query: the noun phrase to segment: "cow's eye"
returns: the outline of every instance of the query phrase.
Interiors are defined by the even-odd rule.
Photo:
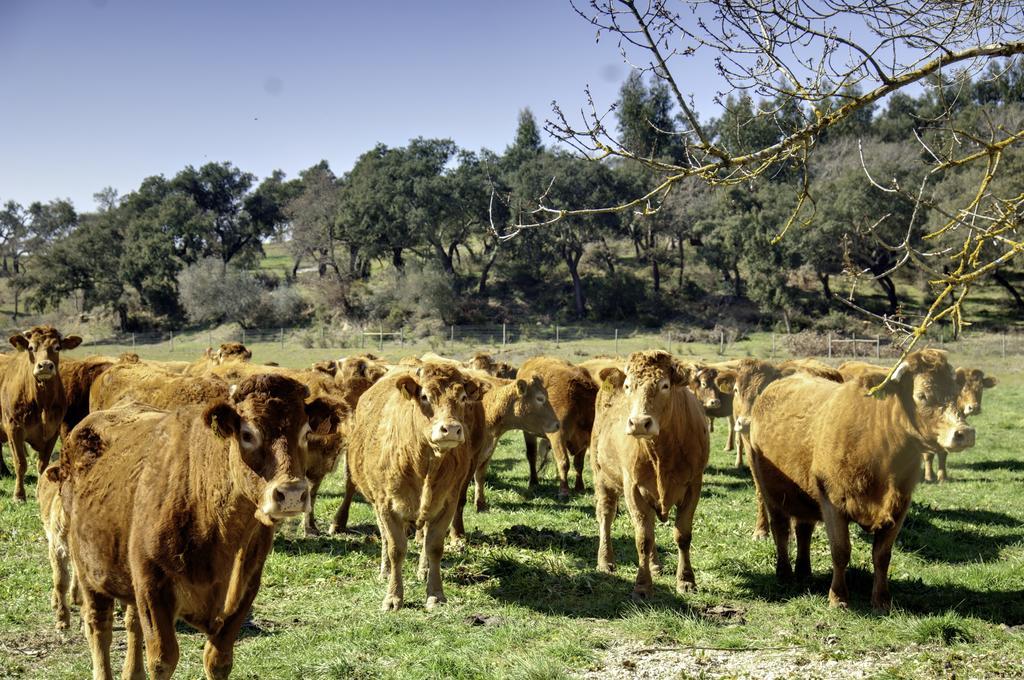
[[[427,395],[425,394],[421,394],[420,396],[420,400],[423,405],[429,405],[429,399]]]
[[[666,391],[669,389],[670,385],[668,381],[663,381],[661,384],[661,390]]]
[[[241,439],[243,443],[247,445],[251,445],[255,442],[255,438],[253,434],[247,430],[243,430],[241,434]]]
[[[537,395],[537,403],[543,405],[546,401],[545,397],[542,395]]]
[[[468,398],[467,394],[465,392],[461,392],[459,398],[461,403],[462,402],[466,402]]]
[[[927,397],[926,393],[921,392],[917,392],[915,396],[915,400],[923,402],[926,401]]]

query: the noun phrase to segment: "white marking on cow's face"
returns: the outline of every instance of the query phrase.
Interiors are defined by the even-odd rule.
[[[240,445],[244,452],[249,454],[253,453],[259,449],[262,443],[262,436],[258,429],[257,429],[245,421],[242,421],[239,434],[239,439]]]

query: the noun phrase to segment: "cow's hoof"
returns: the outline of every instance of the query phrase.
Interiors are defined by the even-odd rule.
[[[653,577],[657,577],[661,576],[662,572],[662,567],[660,564],[652,563],[650,567],[650,570]]]
[[[848,609],[848,598],[840,596],[830,590],[829,595],[829,604],[831,608],[842,609]]]
[[[382,603],[381,610],[385,612],[392,611],[397,611],[402,608],[403,604],[402,598],[390,595],[385,597]]]
[[[678,594],[689,594],[696,593],[698,589],[696,583],[692,581],[677,581],[676,590]]]
[[[614,573],[616,570],[616,564],[609,562],[599,562],[597,566],[597,571],[604,573]]]
[[[15,494],[13,498],[14,502],[17,503],[26,503],[27,501],[26,496],[23,492],[22,494]]]
[[[793,577],[793,573],[792,568],[788,565],[783,566],[777,566],[775,570],[776,579],[780,583],[788,583],[792,581]]]
[[[322,535],[322,533],[319,528],[314,525],[307,525],[305,528],[305,537],[318,537]]]
[[[808,580],[812,577],[812,572],[810,566],[801,565],[797,565],[795,572],[795,576],[797,580],[804,581]]]
[[[631,595],[631,600],[638,603],[645,602],[650,598],[651,594],[648,590],[634,590]]]
[[[428,571],[426,567],[421,567],[423,568],[418,568],[416,573],[416,577],[419,581],[424,582],[428,579]]]
[[[55,629],[62,632],[67,630],[70,625],[70,616],[63,616],[55,622]]]
[[[756,527],[751,535],[754,540],[766,540],[769,536],[769,531],[765,528],[760,527]]]
[[[425,608],[429,611],[434,609],[440,605],[445,604],[447,601],[446,597],[442,594],[443,595],[432,595],[428,597],[425,604]]]
[[[887,599],[878,602],[872,601],[872,608],[874,613],[882,615],[888,615],[891,610],[891,599]]]
[[[333,522],[328,529],[328,535],[335,535],[340,534],[344,532],[344,528],[343,528]]]
[[[485,513],[489,511],[489,506],[486,501],[476,503],[476,511],[479,513]]]
[[[568,489],[560,489],[558,493],[558,499],[561,501],[567,501],[571,498]]]

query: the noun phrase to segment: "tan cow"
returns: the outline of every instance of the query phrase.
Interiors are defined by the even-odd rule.
[[[892,546],[903,523],[917,481],[921,453],[934,446],[958,452],[974,445],[975,434],[957,405],[958,386],[944,351],[924,350],[907,355],[880,396],[869,396],[868,389],[880,381],[873,377],[841,384],[797,373],[768,385],[753,405],[749,432],[752,466],[771,516],[771,528],[777,551],[776,574],[781,581],[793,575],[788,552],[791,519],[795,524],[797,540],[796,576],[803,578],[810,576],[810,540],[815,522],[824,521],[828,533],[834,569],[828,600],[832,606],[847,607],[848,595],[845,574],[850,555],[849,522],[854,522],[874,534],[872,607],[888,612],[891,602],[887,576]]]
[[[166,412],[135,404],[89,414],[72,432],[61,460],[60,476],[69,524],[69,547],[80,586],[95,678],[111,678],[110,652],[114,600],[129,604],[126,619],[128,646],[123,677],[142,677],[142,640],[150,679],[171,678],[180,657],[174,624],[181,619],[208,635],[202,662],[208,678],[227,678],[232,668],[234,643],[258,591],[263,566],[280,523],[309,509],[309,484],[305,477],[307,441],[311,436],[307,415],[306,387],[282,376],[260,375],[244,380],[228,400]]]
[[[26,500],[24,481],[27,468],[27,443],[37,451],[39,460],[38,469],[40,475],[46,468],[58,437],[67,406],[66,396],[60,373],[60,352],[73,349],[81,343],[81,338],[76,336],[63,337],[59,331],[51,326],[36,326],[22,333],[10,337],[10,342],[17,351],[13,354],[0,355],[0,421],[2,428],[0,443],[7,442],[11,447],[15,477],[14,500],[21,503]],[[2,453],[0,453],[0,468],[2,468]]]
[[[410,525],[422,531],[423,541],[418,572],[426,584],[428,609],[446,601],[439,571],[445,536],[457,507],[458,497],[473,462],[473,454],[467,441],[476,435],[467,431],[466,414],[469,402],[479,399],[483,386],[449,364],[427,364],[419,368],[389,374],[372,386],[360,399],[348,430],[348,467],[357,489],[374,507],[381,534],[381,575],[388,578],[388,589],[381,605],[384,611],[400,609],[404,601],[402,570],[407,551],[407,530]]]
[[[690,558],[693,517],[701,491],[703,472],[709,460],[709,437],[704,412],[696,398],[687,388],[690,378],[687,368],[674,360],[666,351],[632,353],[625,364],[625,371],[608,367],[601,372],[602,386],[598,395],[591,445],[591,464],[594,476],[596,511],[599,528],[598,570],[611,572],[616,566],[610,531],[620,498],[624,499],[633,524],[639,565],[633,592],[634,599],[645,599],[653,593],[653,576],[660,572],[654,533],[655,518],[666,522],[671,508],[675,508],[675,541],[678,549],[677,592],[692,592],[697,588]]]
[[[743,446],[736,447],[733,413],[733,389],[735,382],[735,370],[697,363],[691,365],[689,387],[703,406],[708,419],[709,432],[713,432],[714,418],[727,418],[729,429],[725,451],[736,449],[735,466],[741,469],[743,465]]]
[[[529,359],[519,369],[517,377],[532,383],[534,376],[539,376],[546,390],[560,424],[559,431],[547,435],[556,463],[559,480],[559,496],[564,499],[569,497],[568,477],[570,460],[576,469],[575,491],[580,492],[585,489],[583,478],[584,457],[590,442],[594,413],[594,402],[598,387],[586,370],[559,358],[541,356]],[[537,433],[524,433],[527,457],[530,468],[529,484],[532,489],[538,484],[537,469]]]
[[[60,493],[60,481],[58,463],[53,463],[40,475],[37,490],[37,497],[41,519],[48,545],[48,553],[52,574],[51,606],[54,612],[56,630],[66,630],[70,623],[69,595],[76,604],[80,599],[76,582],[73,577],[68,549],[68,532],[67,521]]]
[[[484,490],[487,470],[497,442],[504,433],[513,430],[552,433],[558,431],[559,423],[539,375],[529,383],[522,379],[509,380],[493,377],[485,373],[466,370],[486,388],[481,400],[469,402],[465,412],[465,423],[471,435],[469,442],[474,458],[474,463],[462,487],[455,516],[453,520],[451,534],[453,539],[464,539],[465,531],[463,517],[469,483],[475,481],[475,504],[478,512],[486,512],[487,506]]]
[[[229,394],[229,384],[216,376],[193,376],[170,373],[147,363],[134,364],[117,364],[104,371],[91,385],[89,401],[91,411],[108,409],[124,400],[133,400],[153,407],[171,409],[188,404],[202,405],[218,399],[226,399]]]
[[[463,365],[467,368],[483,371],[488,374],[499,378],[510,379],[516,379],[517,368],[506,362],[496,360],[492,355],[482,352],[477,352],[466,362]]]
[[[61,429],[61,440],[65,440],[71,429],[89,413],[90,392],[92,385],[101,374],[117,363],[138,364],[138,356],[134,354],[134,361],[131,355],[116,359],[111,357],[97,356],[88,357],[83,360],[65,359],[60,362],[59,370],[66,397],[67,406]]]

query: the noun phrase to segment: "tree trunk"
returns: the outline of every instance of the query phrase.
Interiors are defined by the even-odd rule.
[[[291,276],[293,280],[297,278],[297,273],[300,266],[302,257],[300,255],[295,258],[293,266],[291,272]]]
[[[438,259],[442,266],[443,271],[453,280],[455,274],[451,254],[439,243],[434,242],[432,245]]]
[[[404,261],[402,255],[402,248],[392,248],[392,263],[396,270],[402,271],[404,268]]]
[[[478,291],[479,295],[486,295],[488,277],[490,271],[496,260],[499,250],[498,246],[495,244],[491,250],[490,254],[483,267],[479,276]]]
[[[996,269],[993,274],[993,279],[1009,293],[1013,298],[1019,310],[1024,311],[1024,299],[1012,284],[1000,270]]]
[[[885,276],[877,279],[879,285],[887,295],[888,301],[888,314],[895,315],[898,310],[898,298],[896,292],[895,286],[892,280],[889,276]]]
[[[569,269],[573,284],[575,312],[578,320],[583,320],[585,311],[585,303],[583,289],[581,279],[578,272],[578,264],[581,256],[573,254],[565,257],[566,263]]]
[[[678,286],[681,291],[684,286],[685,258],[684,239],[681,237],[677,239],[678,257],[678,262],[679,266],[678,271]]]
[[[657,295],[660,291],[660,273],[658,261],[656,254],[652,249],[651,254],[652,277],[653,283],[653,292]]]
[[[833,296],[830,287],[830,277],[828,273],[818,272],[817,276],[822,285],[823,296],[824,296],[826,303],[830,303]]]
[[[734,295],[738,298],[742,297],[742,282],[738,268],[738,264],[732,264],[732,272],[734,291]]]

